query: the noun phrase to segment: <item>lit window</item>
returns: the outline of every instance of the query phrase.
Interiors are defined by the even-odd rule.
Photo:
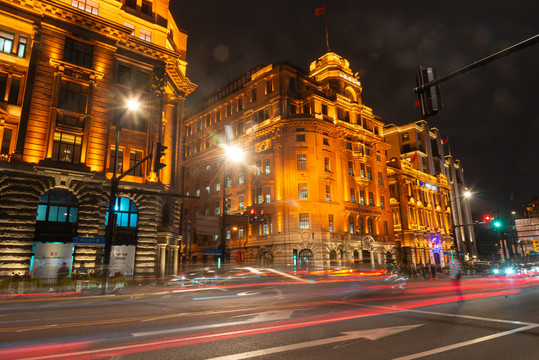
[[[302,229],[309,229],[309,214],[307,213],[300,213],[299,216],[299,222],[300,220],[299,228]]]
[[[271,189],[270,187],[266,187],[265,202],[267,203],[271,203]]]
[[[328,214],[329,228],[329,232],[334,232],[334,227],[333,216],[332,214]]]
[[[140,39],[150,42],[151,42],[151,32],[148,30],[144,29],[140,29]]]
[[[122,227],[137,227],[138,211],[136,206],[134,202],[128,198],[122,197],[116,198],[116,203],[115,210],[117,214],[117,226]]]
[[[151,2],[146,0],[142,0],[141,8],[141,12],[147,15],[151,15],[152,13],[152,4]]]
[[[22,36],[19,36],[17,52],[17,56],[23,58],[25,57],[27,44],[27,38]]]
[[[36,220],[39,221],[76,223],[78,220],[78,202],[74,194],[65,189],[52,189],[43,194],[39,201],[39,202]]]
[[[306,183],[299,183],[298,186],[298,196],[299,200],[307,200],[308,198],[308,184]]]
[[[123,25],[129,28],[130,30],[131,28],[131,34],[129,35],[134,36],[135,34],[135,25],[125,22],[124,21]]]
[[[306,164],[307,166],[306,159],[306,154],[297,154],[297,170],[306,170]]]
[[[0,51],[5,53],[10,54],[13,48],[14,36],[14,35],[0,30]]]
[[[326,185],[326,201],[331,201],[331,189],[330,185]]]
[[[95,15],[98,15],[99,4],[93,1],[89,0],[72,0],[72,6],[76,7],[82,10]]]
[[[52,159],[57,161],[61,161],[73,163],[80,163],[81,150],[82,146],[82,136],[61,132],[55,132],[54,137],[52,155]]]
[[[123,170],[123,148],[120,148],[118,152],[118,156],[116,169],[116,173],[118,174],[122,174]],[[108,171],[112,173],[113,171],[116,152],[113,146],[110,151],[110,155],[109,166]]]

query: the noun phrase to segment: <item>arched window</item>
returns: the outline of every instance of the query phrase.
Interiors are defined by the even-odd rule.
[[[69,223],[77,223],[78,219],[78,202],[74,194],[66,189],[51,189],[42,195],[39,201],[38,208],[38,213],[36,219],[37,221]]]
[[[138,210],[134,202],[127,198],[123,197],[116,198],[116,204],[114,210],[116,211],[117,217],[116,225],[119,227],[129,227],[136,228],[138,219]],[[106,224],[108,224],[108,211],[106,214]]]
[[[298,261],[300,267],[308,267],[313,265],[313,254],[311,250],[307,249],[304,249],[299,252]]]
[[[338,264],[337,260],[336,262],[337,256],[337,254],[335,250],[331,250],[330,253],[330,266],[337,266]]]

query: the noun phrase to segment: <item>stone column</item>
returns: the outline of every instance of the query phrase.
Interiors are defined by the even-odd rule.
[[[166,253],[166,249],[167,245],[165,244],[158,244],[159,252],[159,277],[164,279],[165,275]]]
[[[177,245],[171,245],[169,246],[172,251],[172,257],[173,259],[172,272],[175,275],[179,274],[178,273],[178,268],[179,250],[179,246]]]

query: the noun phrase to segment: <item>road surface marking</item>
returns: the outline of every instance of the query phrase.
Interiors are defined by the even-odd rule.
[[[539,324],[535,325],[530,325],[515,329],[499,333],[494,334],[479,338],[447,346],[434,349],[419,353],[409,355],[393,359],[394,360],[410,360],[426,356],[440,353],[466,346],[475,344],[497,338],[523,331],[529,330],[534,328],[539,327]]]
[[[343,332],[341,336],[304,342],[282,346],[247,352],[225,356],[208,359],[209,360],[228,360],[245,359],[282,352],[302,349],[304,348],[325,345],[338,342],[353,340],[361,338],[365,338],[371,340],[375,340],[405,331],[410,330],[423,325],[424,324],[417,324],[415,325],[410,325],[393,327],[362,330],[347,332]]]
[[[144,332],[132,333],[131,335],[136,337],[153,335],[174,333],[215,328],[248,324],[260,322],[264,322],[289,319],[295,310],[277,310],[275,311],[270,311],[251,314],[239,315],[235,317],[255,316],[249,319],[225,323],[210,324],[198,326],[169,329]]]

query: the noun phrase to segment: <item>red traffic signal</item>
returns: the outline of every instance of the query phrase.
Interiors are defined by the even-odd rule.
[[[492,216],[488,215],[485,215],[483,218],[485,222],[490,222],[492,220]]]
[[[248,220],[249,224],[253,224],[255,222],[256,218],[257,210],[253,208],[252,207],[249,211],[249,218]]]

